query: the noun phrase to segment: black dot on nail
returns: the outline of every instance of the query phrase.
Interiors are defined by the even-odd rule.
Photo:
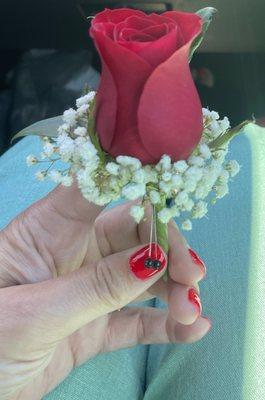
[[[153,263],[153,267],[157,269],[161,267],[161,262],[158,260],[154,260]]]
[[[151,258],[147,258],[145,261],[145,266],[148,267],[152,267],[153,266],[153,262]]]

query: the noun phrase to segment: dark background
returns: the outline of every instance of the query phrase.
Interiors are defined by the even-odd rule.
[[[265,0],[235,0],[229,1],[219,0],[206,2],[205,0],[167,1],[99,1],[50,0],[46,1],[30,0],[16,1],[12,0],[0,1],[0,154],[10,146],[10,139],[16,132],[35,121],[62,113],[64,109],[74,105],[75,98],[79,96],[86,81],[92,87],[96,88],[99,80],[100,63],[92,42],[88,35],[89,21],[86,16],[93,15],[106,7],[112,8],[125,6],[142,9],[147,12],[161,12],[174,9],[193,12],[206,6],[216,7],[218,12],[200,50],[192,60],[191,68],[204,106],[217,110],[223,116],[227,114],[233,125],[252,116],[265,119]]]

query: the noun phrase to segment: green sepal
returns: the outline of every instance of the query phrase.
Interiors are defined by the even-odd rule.
[[[217,11],[215,8],[211,7],[206,7],[196,12],[196,14],[202,18],[203,22],[202,32],[193,42],[191,46],[189,60],[190,62],[193,56],[193,55],[196,50],[200,45],[203,40],[204,36],[205,35],[212,20],[213,16]]]
[[[107,153],[104,152],[100,143],[99,137],[96,131],[95,120],[96,99],[96,97],[90,104],[88,114],[87,130],[91,141],[92,143],[95,147],[98,153],[100,159],[104,164],[106,159]]]
[[[43,137],[57,137],[58,135],[58,130],[59,126],[63,124],[62,116],[57,116],[55,117],[54,117],[39,121],[25,128],[19,132],[11,139],[11,143],[16,139],[22,137],[31,135]]]
[[[244,121],[235,127],[223,133],[216,138],[208,144],[209,148],[212,149],[218,149],[220,148],[228,142],[235,136],[242,132],[243,128],[247,125],[251,123],[253,123],[253,121],[249,120],[245,120],[247,121]]]

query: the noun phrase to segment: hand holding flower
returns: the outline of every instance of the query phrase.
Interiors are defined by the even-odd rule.
[[[174,224],[170,224],[170,281],[166,285],[161,278],[167,257],[161,251],[163,263],[162,269],[155,271],[146,268],[144,280],[135,265],[135,253],[141,251],[148,241],[149,220],[137,226],[129,214],[130,203],[102,213],[101,208],[87,202],[74,184],[71,188],[59,187],[16,218],[0,235],[0,400],[14,400],[18,398],[30,400],[40,399],[70,373],[73,367],[81,364],[97,354],[143,343],[193,342],[204,336],[210,327],[210,322],[200,315],[200,305],[198,295],[193,291],[204,274],[203,267],[196,264],[190,255],[183,239]],[[135,307],[118,310],[133,301],[152,298],[157,296],[169,304],[169,310]]]

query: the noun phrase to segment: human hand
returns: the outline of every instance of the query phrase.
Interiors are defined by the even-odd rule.
[[[196,264],[190,255],[184,239],[173,222],[169,225],[169,279],[166,284],[161,278],[165,269],[160,270],[148,279],[141,280],[134,275],[129,266],[129,260],[133,254],[149,242],[150,220],[137,225],[129,215],[129,203],[107,211],[86,202],[75,186],[69,188],[59,187],[17,217],[0,235],[0,396],[1,400],[12,399],[40,399],[69,374],[73,367],[100,353],[133,346],[139,343],[149,344],[156,343],[192,342],[201,339],[210,329],[210,320],[201,316],[199,306],[189,301],[189,288],[195,287],[204,274],[203,267]],[[132,302],[159,296],[168,303],[168,311],[149,307],[144,308],[132,307],[117,310]]]

